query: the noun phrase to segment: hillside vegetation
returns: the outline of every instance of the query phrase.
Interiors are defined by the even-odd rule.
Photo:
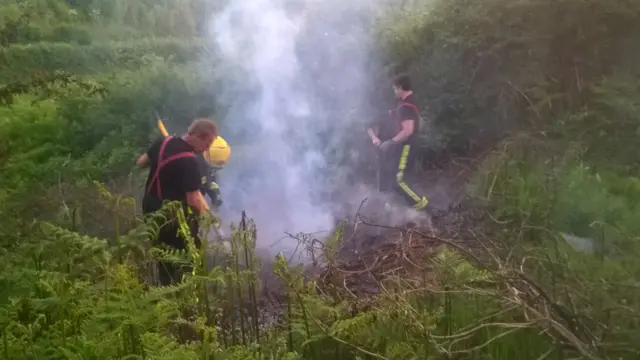
[[[155,231],[142,222],[135,200],[145,173],[133,168],[134,159],[147,146],[155,131],[154,112],[159,112],[178,126],[199,115],[223,119],[226,109],[215,108],[216,89],[227,85],[220,76],[235,69],[216,66],[206,38],[209,15],[224,7],[225,1],[205,0],[25,0],[0,0],[0,242],[0,359],[500,359],[639,359],[640,349],[637,339],[640,323],[640,181],[640,2],[628,0],[440,0],[405,2],[402,7],[389,6],[375,21],[375,55],[385,54],[383,64],[371,78],[384,78],[403,70],[413,77],[429,127],[420,149],[425,167],[448,157],[477,158],[464,205],[478,214],[467,239],[476,251],[450,245],[461,239],[430,239],[444,246],[403,253],[416,270],[405,278],[391,271],[376,279],[384,291],[374,299],[355,299],[344,286],[321,285],[281,257],[270,259],[283,288],[284,313],[271,327],[260,296],[259,263],[255,253],[255,228],[244,217],[232,237],[231,254],[216,249],[220,266],[210,269],[204,263],[204,250],[168,253],[151,249],[149,233]],[[159,257],[195,264],[195,269],[179,287],[152,287],[151,262]],[[340,226],[321,251],[326,267],[336,267],[336,248],[343,239]]]

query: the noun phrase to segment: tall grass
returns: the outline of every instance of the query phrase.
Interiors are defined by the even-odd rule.
[[[72,231],[48,224],[13,251],[4,251],[2,280],[4,291],[0,299],[4,342],[2,351],[8,358],[43,359],[61,356],[106,358],[123,357],[233,359],[322,359],[330,357],[341,359],[434,359],[445,355],[451,357],[499,359],[536,359],[552,347],[550,337],[536,331],[534,325],[521,320],[520,310],[506,307],[498,273],[477,268],[455,251],[444,248],[422,259],[422,274],[416,273],[417,282],[390,274],[379,282],[384,290],[377,298],[369,300],[369,306],[353,312],[360,300],[347,300],[330,292],[304,276],[301,267],[290,267],[281,255],[274,260],[274,273],[284,286],[285,314],[267,314],[260,297],[261,287],[257,272],[260,262],[255,253],[255,227],[244,215],[233,234],[226,240],[198,250],[187,236],[187,251],[169,251],[151,247],[149,241],[154,228],[143,224],[125,234],[115,234],[111,240],[86,237]],[[193,272],[186,272],[182,283],[168,287],[156,287],[148,269],[157,258],[189,265]],[[132,200],[110,195],[102,188],[101,192],[113,210],[136,206]],[[265,318],[270,315],[280,319],[267,328]]]

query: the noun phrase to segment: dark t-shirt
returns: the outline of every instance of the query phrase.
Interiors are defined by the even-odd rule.
[[[414,120],[414,132],[410,137],[403,142],[403,144],[412,144],[419,130],[420,123],[419,120],[419,114],[414,107],[402,103],[407,103],[415,105],[414,95],[412,94],[406,98],[399,101],[397,106],[394,110],[390,110],[386,116],[381,118],[377,125],[379,126],[379,138],[383,141],[389,140],[399,133],[402,127],[401,124],[403,120]]]
[[[195,157],[186,157],[174,160],[162,167],[158,177],[150,190],[149,187],[150,183],[156,171],[159,160],[158,157],[164,138],[161,138],[152,144],[147,153],[150,160],[149,173],[145,187],[145,199],[157,194],[157,187],[160,186],[162,197],[161,201],[180,201],[186,205],[186,193],[199,190],[201,183],[201,178],[198,163]],[[193,148],[181,138],[173,137],[166,145],[163,155],[164,160],[174,155],[185,152],[193,152]],[[151,212],[159,209],[159,204],[155,201],[146,201],[150,205],[146,207],[145,212]]]

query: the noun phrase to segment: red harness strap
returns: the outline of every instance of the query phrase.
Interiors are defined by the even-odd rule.
[[[174,137],[166,136],[161,146],[158,156],[158,163],[154,174],[149,184],[147,191],[150,192],[155,183],[157,189],[156,194],[159,199],[162,199],[162,193],[159,176],[162,168],[171,162],[178,159],[190,157],[195,157],[194,153],[188,152],[183,152],[173,155],[166,159],[163,159],[164,152],[167,144]]]
[[[421,115],[420,114],[420,112],[418,108],[414,104],[407,102],[401,102],[398,107],[397,110],[399,110],[399,108],[403,106],[407,106],[411,108],[415,111],[417,116]]]

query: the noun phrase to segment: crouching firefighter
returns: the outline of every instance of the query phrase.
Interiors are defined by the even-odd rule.
[[[217,175],[227,162],[230,154],[230,148],[226,142],[222,137],[218,136],[214,141],[208,150],[198,157],[201,175],[202,173],[201,182],[202,185],[201,190],[204,195],[208,195],[214,208],[219,208],[222,204],[222,200],[219,186],[217,182]]]
[[[374,145],[378,146],[381,151],[380,174],[380,191],[386,192],[396,190],[417,210],[424,210],[428,203],[428,198],[418,195],[405,181],[406,172],[412,169],[414,162],[412,147],[416,142],[420,124],[420,113],[415,103],[410,81],[408,75],[398,75],[393,82],[393,90],[398,103],[395,109],[389,111],[387,116],[375,125],[366,129]]]

